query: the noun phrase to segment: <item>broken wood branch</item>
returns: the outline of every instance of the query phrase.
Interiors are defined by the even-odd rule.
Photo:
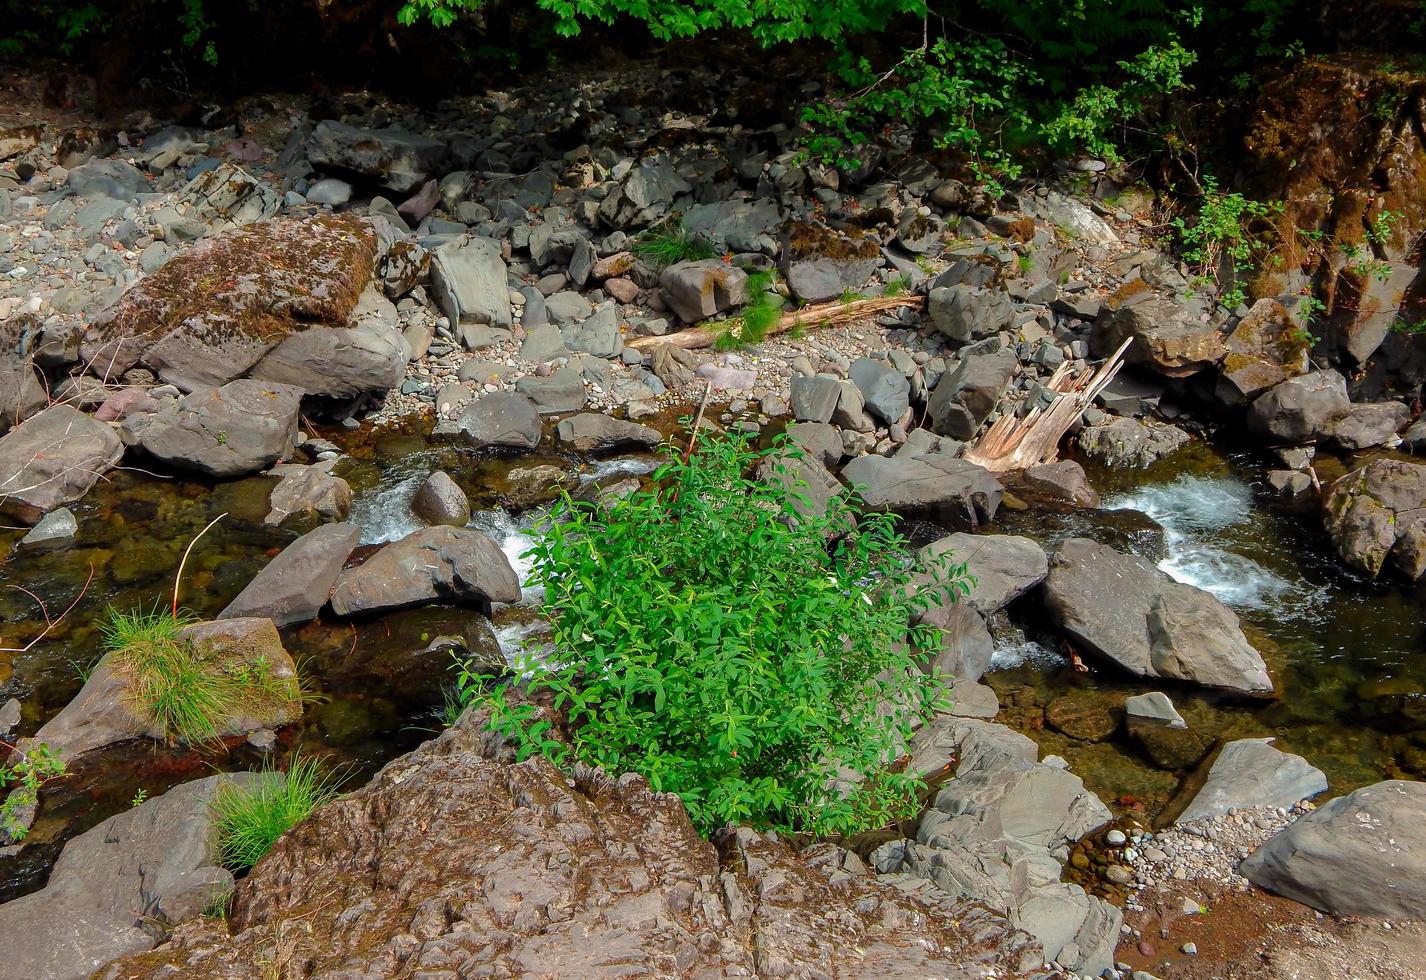
[[[834,302],[792,311],[784,315],[767,330],[767,337],[799,328],[810,330],[854,322],[875,314],[901,308],[922,310],[926,299],[920,296],[904,295],[893,297],[876,297],[848,302]],[[641,337],[627,342],[626,346],[636,350],[645,351],[655,349],[664,344],[686,350],[705,348],[714,345],[728,328],[728,321],[712,327],[694,327],[668,335]]]

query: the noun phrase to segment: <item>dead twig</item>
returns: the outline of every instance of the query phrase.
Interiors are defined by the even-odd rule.
[[[175,620],[179,617],[179,591],[181,579],[186,562],[192,549],[200,538],[226,516],[226,511],[215,518],[191,540],[186,548],[177,570],[173,592],[172,613]]]
[[[767,337],[799,328],[810,329],[839,325],[863,319],[874,314],[901,308],[923,309],[925,297],[907,295],[894,297],[876,297],[844,303],[836,302],[801,309],[785,314],[767,330]],[[643,337],[627,342],[626,346],[642,351],[655,349],[665,344],[684,350],[706,348],[716,343],[723,331],[717,328],[695,327],[669,335]]]
[[[0,652],[11,653],[26,653],[47,635],[75,608],[85,595],[93,579],[94,569],[91,563],[85,584],[66,609],[56,617],[50,618],[46,604],[35,593],[21,586],[11,584],[7,587],[23,593],[38,605],[46,622],[46,627],[23,647],[0,647]]]

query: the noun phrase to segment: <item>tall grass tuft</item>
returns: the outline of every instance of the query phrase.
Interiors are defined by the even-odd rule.
[[[712,245],[700,236],[687,230],[684,224],[680,223],[671,228],[658,232],[650,231],[643,234],[632,246],[632,251],[658,271],[679,262],[701,260],[715,257],[716,253]]]
[[[310,815],[313,810],[337,797],[337,775],[327,769],[319,759],[294,755],[286,772],[267,768],[260,772],[254,784],[247,786],[229,783],[220,787],[211,805],[216,822],[219,848],[224,865],[235,872],[249,870],[267,853],[281,836]]]

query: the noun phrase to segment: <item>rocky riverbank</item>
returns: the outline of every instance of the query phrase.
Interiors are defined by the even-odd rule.
[[[1184,882],[1240,893],[1251,883],[1339,916],[1426,917],[1421,783],[1385,778],[1426,772],[1426,690],[1410,676],[1352,678],[1375,747],[1356,792],[1311,809],[1330,781],[1312,760],[1268,743],[1264,724],[1204,726],[1208,703],[1267,704],[1293,724],[1295,667],[1215,590],[1188,583],[1164,557],[1166,529],[1142,514],[1100,521],[1103,477],[1195,453],[1216,430],[1247,443],[1277,498],[1309,516],[1342,564],[1401,592],[1426,572],[1426,467],[1405,454],[1424,439],[1388,296],[1316,319],[1294,275],[1254,305],[1227,310],[1164,249],[1153,193],[1095,168],[1027,182],[994,200],[903,148],[880,148],[854,171],[805,164],[786,126],[763,123],[739,78],[639,65],[578,80],[554,78],[423,112],[370,97],[250,99],[196,125],[147,118],[47,121],[35,102],[0,123],[0,510],[13,520],[9,569],[43,604],[0,660],[0,731],[53,745],[83,780],[133,745],[165,738],[129,711],[123,672],[100,662],[81,690],[47,683],[67,649],[93,647],[93,628],[50,620],[64,605],[168,588],[185,541],[221,512],[234,530],[194,548],[201,630],[284,670],[306,669],[334,702],[277,704],[223,727],[222,767],[243,770],[276,746],[341,743],[340,730],[361,729],[374,782],[319,812],[238,886],[230,922],[201,916],[223,876],[193,823],[187,850],[173,849],[171,808],[200,790],[183,785],[97,827],[44,795],[26,820],[36,836],[1,853],[37,880],[69,837],[45,889],[0,906],[0,932],[27,938],[0,975],[81,976],[126,953],[107,976],[235,975],[259,960],[302,974],[464,974],[742,971],[758,975],[1086,976],[1158,967],[1143,915]],[[413,707],[432,709],[451,650],[480,653],[498,670],[516,650],[497,633],[538,621],[519,561],[519,517],[567,490],[612,494],[649,469],[645,454],[704,402],[710,423],[764,437],[783,430],[805,452],[795,471],[813,508],[855,487],[868,505],[914,521],[918,544],[967,562],[977,581],[961,605],[936,611],[947,638],[935,656],[955,708],[918,732],[909,764],[944,781],[917,820],[869,846],[791,848],[745,830],[702,843],[677,802],[635,780],[518,764],[471,719],[405,757]],[[983,684],[1013,630],[1049,645],[1055,672],[1091,671],[1135,691],[1047,698]],[[1066,444],[1009,466],[992,449],[1019,422],[1047,417],[1121,349],[1128,366],[1066,424]],[[146,530],[176,516],[184,534],[150,567],[126,552],[124,494]],[[1152,794],[1089,770],[1111,739],[1151,764]],[[141,871],[122,907],[95,898],[110,872],[100,840]],[[776,335],[749,337],[751,307],[772,308]],[[91,569],[84,587],[53,574],[63,561]],[[1392,238],[1382,260],[1408,270],[1411,250]]]

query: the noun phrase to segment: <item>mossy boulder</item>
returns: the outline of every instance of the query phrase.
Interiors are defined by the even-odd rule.
[[[785,228],[782,252],[783,273],[791,290],[798,300],[812,303],[835,299],[847,291],[859,289],[872,275],[881,259],[880,241],[875,234],[864,230],[838,230],[813,222],[793,221]]]
[[[1325,504],[1325,522],[1335,548],[1346,563],[1376,577],[1388,567],[1412,580],[1420,580],[1426,573],[1426,464],[1381,457],[1344,476],[1334,484]]]
[[[377,249],[376,236],[368,222],[349,216],[322,215],[311,218],[283,218],[259,222],[200,241],[130,289],[92,324],[81,346],[81,357],[98,376],[115,377],[140,364],[184,390],[219,386],[244,375],[291,335],[320,328],[344,329],[373,271]]]

